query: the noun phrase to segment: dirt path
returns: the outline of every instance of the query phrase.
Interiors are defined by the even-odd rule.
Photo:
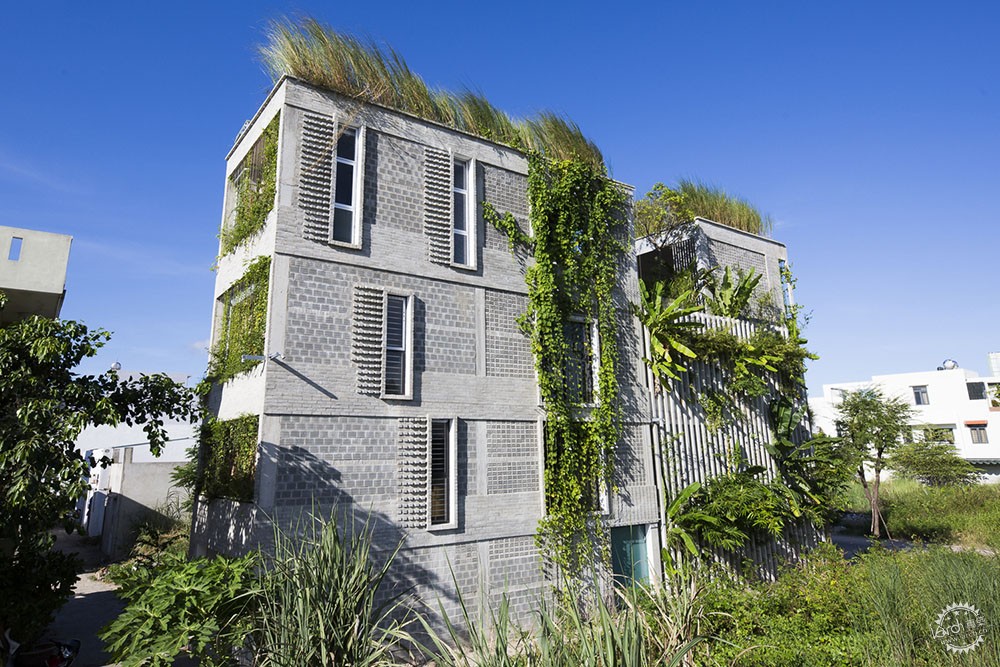
[[[100,548],[85,538],[75,535],[68,535],[59,530],[56,546],[58,550],[76,552],[84,562],[84,571],[74,588],[74,595],[57,614],[55,620],[45,635],[52,638],[79,639],[81,643],[81,651],[73,667],[104,667],[113,664],[104,649],[104,643],[96,636],[99,630],[119,615],[124,606],[114,592],[117,587],[113,584],[99,580],[94,575],[103,563]]]

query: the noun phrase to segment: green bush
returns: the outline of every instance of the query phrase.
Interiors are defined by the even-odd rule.
[[[233,184],[236,192],[236,201],[232,224],[223,227],[220,233],[221,243],[221,255],[226,255],[240,245],[260,232],[275,202],[279,121],[280,115],[276,115],[265,129],[257,143],[234,174]]]
[[[242,361],[242,355],[263,355],[264,351],[271,258],[262,255],[251,262],[242,277],[227,290],[222,297],[224,306],[223,319],[218,340],[212,350],[207,378],[216,382],[223,382],[257,365],[261,361]]]
[[[45,533],[23,541],[8,552],[0,543],[0,628],[10,629],[12,637],[22,642],[29,642],[37,639],[52,620],[56,611],[73,595],[73,587],[77,580],[81,565],[78,556],[51,549],[54,541],[50,534]],[[0,647],[0,659],[5,659],[4,651]]]
[[[853,562],[845,561],[839,549],[823,544],[806,557],[803,563],[782,572],[775,582],[740,583],[725,577],[714,579],[705,596],[706,619],[702,632],[715,638],[698,649],[698,664],[779,666],[822,665],[867,665],[878,666],[955,664],[1000,665],[1000,645],[989,639],[964,657],[954,658],[933,634],[938,616],[949,604],[966,603],[976,606],[985,619],[996,619],[1000,613],[1000,558],[976,553],[956,553],[944,547],[921,548],[897,553],[877,548]]]
[[[953,543],[971,547],[987,547],[1000,548],[1000,485],[991,484],[960,486],[930,487],[919,484],[901,484],[895,480],[885,489],[886,521],[894,537]]]
[[[379,589],[397,552],[375,556],[372,552],[372,527],[366,524],[360,529],[348,529],[342,535],[335,521],[312,517],[304,524],[295,526],[288,532],[275,528],[273,556],[264,558],[264,569],[255,594],[255,613],[252,623],[252,642],[256,656],[256,665],[271,667],[296,667],[310,665],[362,667],[387,663],[393,635],[399,625],[392,615],[395,606],[392,599],[378,604]]]
[[[710,620],[701,631],[717,639],[700,649],[700,656],[706,665],[757,665],[763,666],[855,665],[860,663],[866,638],[854,630],[854,620],[866,611],[855,597],[858,573],[834,546],[823,544],[808,555],[800,565],[787,569],[773,582],[746,583],[723,577],[714,580],[705,595],[706,617]]]
[[[496,603],[480,602],[480,615],[473,615],[460,594],[461,624],[445,616],[446,633],[440,635],[424,618],[420,619],[429,642],[419,646],[425,656],[437,667],[653,667],[682,665],[692,649],[707,638],[691,634],[699,619],[698,606],[699,586],[683,587],[671,594],[650,591],[642,587],[615,588],[602,594],[600,584],[596,582],[591,587],[575,586],[561,591],[554,602],[539,599],[534,629],[526,629],[519,626],[511,617],[509,597],[504,592]]]
[[[899,446],[888,461],[888,466],[901,476],[914,479],[931,486],[951,486],[972,484],[980,481],[982,474],[977,468],[960,456],[954,443],[943,440],[935,440],[927,435],[936,429],[924,429],[924,439],[916,442],[906,442]]]
[[[121,569],[119,575],[119,595],[126,600],[127,606],[120,616],[99,633],[107,643],[112,658],[128,667],[139,665],[170,666],[178,655],[188,654],[198,659],[202,665],[234,665],[233,647],[241,645],[246,631],[239,627],[248,602],[247,594],[257,560],[253,554],[234,560],[221,557],[188,561],[184,556],[167,552],[153,568],[136,563],[131,570]]]
[[[1000,558],[972,552],[955,552],[948,548],[941,546],[893,553],[877,549],[861,557],[857,568],[864,578],[858,594],[869,613],[859,618],[857,629],[877,639],[866,646],[866,663],[874,665],[939,665],[943,664],[1000,665],[1000,645],[995,634],[995,620],[1000,617]],[[933,636],[938,617],[947,606],[959,603],[974,605],[989,625],[984,643],[964,655],[950,653],[939,638]]]
[[[253,500],[258,439],[259,419],[258,415],[243,415],[235,419],[226,420],[207,419],[202,425],[200,435],[204,460],[202,493],[211,498],[220,497],[246,501]]]

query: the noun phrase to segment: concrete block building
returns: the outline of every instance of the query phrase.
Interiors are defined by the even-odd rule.
[[[221,422],[249,414],[260,417],[252,498],[201,498],[196,511],[191,543],[195,554],[235,553],[268,541],[272,521],[284,522],[316,509],[374,525],[377,549],[404,544],[389,578],[429,602],[455,610],[457,588],[469,600],[504,590],[524,609],[548,586],[535,544],[536,525],[544,512],[541,408],[531,349],[516,320],[527,308],[525,270],[533,260],[510,250],[507,237],[482,219],[483,202],[512,215],[528,230],[527,160],[513,149],[406,114],[350,99],[287,77],[276,85],[228,155],[223,227],[232,224],[240,178],[251,172],[265,130],[277,117],[278,137],[274,204],[261,231],[218,260],[213,341],[217,345],[233,322],[227,313],[243,297],[241,278],[255,258],[270,256],[262,362],[219,383],[211,395],[211,409]],[[611,534],[616,566],[640,578],[657,576],[659,509],[639,324],[627,308],[637,297],[636,255],[625,253],[615,299],[622,311],[618,345],[623,425],[614,483],[602,513]]]
[[[654,450],[657,454],[658,480],[665,497],[672,498],[691,483],[702,483],[731,470],[734,451],[749,465],[765,468],[769,477],[775,477],[776,468],[766,445],[774,437],[769,419],[769,405],[778,392],[773,383],[768,394],[739,402],[739,410],[718,428],[712,428],[703,405],[692,398],[713,391],[725,390],[726,378],[716,363],[700,359],[686,362],[687,372],[663,388],[650,376],[647,380],[652,419],[657,426],[652,432]],[[762,327],[788,334],[781,322],[794,304],[794,291],[785,278],[788,259],[786,246],[778,241],[699,217],[663,235],[636,240],[635,247],[640,278],[647,281],[669,280],[673,275],[692,269],[722,269],[727,267],[761,276],[755,292],[755,318],[732,319],[703,312],[687,316],[707,329],[721,329],[748,340]],[[822,539],[822,534],[807,522],[788,526],[778,540],[756,534],[738,554],[716,553],[718,558],[738,567],[742,558],[754,561],[761,576],[773,577],[782,563],[795,558]],[[803,426],[793,436],[802,440],[809,437]]]

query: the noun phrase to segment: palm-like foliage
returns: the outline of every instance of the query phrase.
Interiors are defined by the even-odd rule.
[[[666,285],[661,282],[654,283],[651,290],[640,280],[640,304],[632,306],[641,323],[650,331],[650,357],[644,359],[662,386],[669,388],[668,379],[678,379],[685,368],[680,362],[680,356],[694,359],[697,355],[684,341],[689,338],[692,331],[702,327],[702,323],[690,320],[686,316],[702,311],[704,306],[692,305],[693,293],[687,291],[671,301],[665,295]]]
[[[268,32],[268,41],[260,50],[263,62],[275,80],[287,75],[359,100],[388,107],[523,150],[536,150],[553,159],[573,159],[603,165],[603,158],[598,148],[584,136],[577,125],[556,114],[544,112],[531,119],[515,120],[489,102],[483,95],[470,91],[456,93],[430,88],[422,78],[412,71],[400,55],[390,48],[342,34],[310,17],[297,23],[287,20],[272,22]]]
[[[724,317],[737,318],[749,315],[749,308],[756,288],[762,278],[762,274],[756,274],[753,267],[747,273],[737,267],[735,275],[727,265],[721,278],[717,278],[714,274],[709,276],[706,282],[707,295],[705,299],[709,309],[713,314]]]

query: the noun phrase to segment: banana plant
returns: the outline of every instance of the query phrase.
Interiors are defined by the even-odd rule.
[[[820,435],[800,443],[793,442],[793,434],[805,416],[805,406],[796,408],[786,396],[779,396],[770,406],[772,441],[763,443],[774,461],[782,482],[790,490],[798,504],[826,505],[830,491],[828,478],[836,480],[838,471],[845,466],[836,446],[841,439]]]
[[[755,290],[763,276],[756,273],[753,267],[747,272],[737,268],[734,274],[730,267],[726,266],[721,279],[711,276],[706,285],[707,291],[706,302],[710,311],[714,314],[722,317],[737,318],[745,314],[750,304]]]
[[[643,281],[639,281],[641,302],[633,305],[634,312],[650,333],[649,357],[642,359],[650,368],[662,386],[669,390],[669,379],[678,380],[686,369],[680,362],[681,357],[695,359],[698,355],[683,341],[690,338],[690,333],[704,326],[701,322],[693,321],[686,317],[692,314],[703,311],[704,307],[700,305],[692,305],[695,293],[687,291],[670,301],[665,295],[665,284],[661,282],[653,283],[651,290]]]

